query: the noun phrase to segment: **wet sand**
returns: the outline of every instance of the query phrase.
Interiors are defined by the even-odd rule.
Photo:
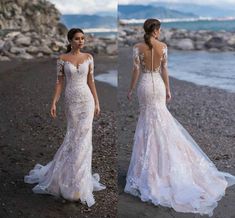
[[[166,105],[171,113],[187,130],[193,137],[203,150],[215,164],[219,170],[225,171],[235,175],[235,109],[235,95],[222,90],[205,86],[200,86],[187,82],[178,80],[170,77],[170,82],[172,94],[172,101]],[[158,218],[178,218],[209,217],[187,213],[179,213],[170,208],[159,206],[155,206],[150,203],[144,203],[138,198],[125,193],[123,191],[131,153],[134,133],[138,116],[138,104],[136,94],[133,97],[132,101],[128,102],[126,96],[131,76],[132,48],[119,48],[119,68],[118,107],[119,109],[117,114],[118,126],[118,184],[119,188],[118,211],[118,217],[133,218],[139,217]],[[213,218],[230,218],[235,217],[234,201],[235,197],[235,186],[231,186],[226,190],[226,194],[219,203],[214,212]]]
[[[56,64],[55,59],[37,59],[39,60],[22,61],[0,62],[0,96],[1,100],[0,107],[1,118],[0,135],[1,139],[0,146],[1,150],[0,169],[0,217],[10,217],[65,218],[98,217],[116,217],[117,203],[117,166],[116,129],[116,89],[106,84],[100,82],[96,82],[97,89],[100,100],[101,108],[101,117],[95,118],[93,128],[93,172],[99,173],[101,177],[101,182],[107,186],[106,190],[94,193],[96,204],[90,208],[78,202],[73,203],[47,195],[34,194],[31,189],[37,184],[28,184],[24,183],[23,178],[34,166],[36,163],[45,164],[52,159],[56,151],[62,143],[66,130],[66,119],[64,114],[63,101],[63,93],[58,104],[58,110],[57,119],[53,120],[49,114],[50,106],[56,79]],[[115,57],[111,58],[104,56],[94,57],[95,63],[95,74],[103,73],[109,70],[116,69],[117,65]]]

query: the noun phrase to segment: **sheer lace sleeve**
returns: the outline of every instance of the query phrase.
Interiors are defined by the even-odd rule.
[[[59,79],[62,75],[63,78],[65,74],[64,73],[64,61],[61,59],[57,59],[57,68],[56,66],[57,76],[56,83],[59,83]]]
[[[140,69],[140,61],[139,52],[139,48],[136,46],[134,46],[133,49],[133,71],[137,73],[139,73]]]
[[[93,82],[94,82],[94,60],[92,55],[89,55],[89,60],[90,58],[89,65],[89,72],[88,72],[91,77]]]
[[[162,67],[162,71],[163,70],[167,68],[167,64],[168,60],[167,61],[168,55],[168,50],[166,45],[163,49],[162,64],[161,62]]]

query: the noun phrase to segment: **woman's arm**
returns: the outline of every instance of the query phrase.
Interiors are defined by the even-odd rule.
[[[87,83],[90,89],[94,99],[95,103],[95,115],[99,115],[100,113],[100,108],[99,101],[96,88],[95,84],[94,75],[94,61],[92,56],[90,54],[90,59],[89,70],[87,78]]]
[[[59,76],[55,85],[54,94],[52,100],[52,104],[56,104],[58,102],[63,89],[64,83],[64,76]]]
[[[165,100],[169,101],[171,98],[171,94],[169,80],[168,70],[167,61],[168,61],[167,58],[168,57],[167,54],[167,46],[165,45],[163,52],[163,56],[161,66],[161,75],[165,85],[166,89],[166,97],[167,99]]]
[[[64,76],[63,65],[63,61],[59,59],[58,61],[57,59],[57,78],[54,90],[54,94],[53,94],[51,106],[50,113],[53,118],[56,118],[56,105],[59,100],[61,94],[63,89],[64,83]]]
[[[133,51],[133,63],[132,76],[130,86],[127,97],[128,97],[129,100],[131,100],[131,98],[133,91],[135,88],[139,77],[140,71],[140,63],[139,54],[139,50],[137,46],[134,46]]]

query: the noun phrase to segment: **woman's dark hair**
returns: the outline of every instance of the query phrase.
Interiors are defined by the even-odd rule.
[[[144,23],[143,27],[145,32],[144,37],[145,42],[151,50],[152,46],[151,41],[150,42],[150,37],[152,33],[156,28],[157,30],[160,29],[161,23],[160,21],[156,19],[150,18],[151,19],[147,19]]]
[[[73,28],[69,30],[67,34],[67,38],[69,42],[72,41],[73,38],[76,33],[80,33],[84,34],[83,30],[79,28]],[[71,51],[71,45],[70,42],[67,46],[66,54],[67,53]]]

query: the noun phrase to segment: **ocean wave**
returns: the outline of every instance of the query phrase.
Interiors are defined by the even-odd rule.
[[[204,21],[228,21],[235,20],[235,17],[220,17],[216,18],[212,17],[200,17],[196,18],[169,18],[159,19],[160,21],[164,23],[177,22],[187,22]],[[145,23],[143,22],[147,19],[120,19],[121,22],[125,24],[138,24]]]
[[[84,32],[89,33],[104,33],[117,32],[118,31],[117,28],[86,28],[88,29],[84,29],[83,28]]]

